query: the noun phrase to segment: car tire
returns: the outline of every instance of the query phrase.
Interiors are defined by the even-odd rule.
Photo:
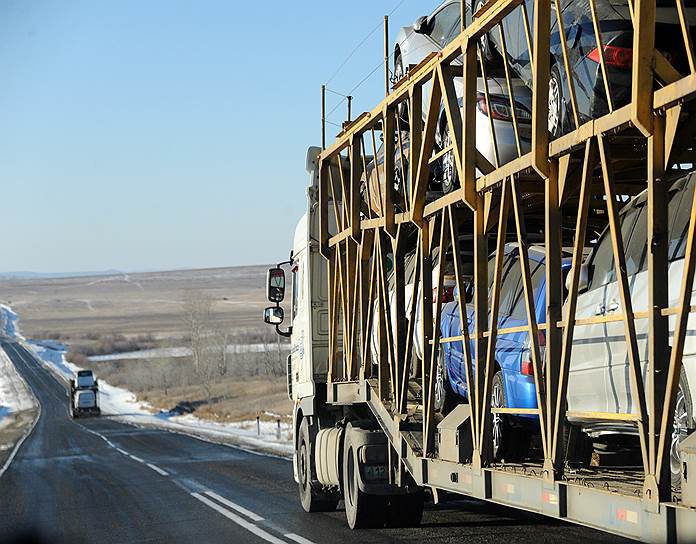
[[[402,56],[400,50],[396,48],[394,59],[394,84],[400,80],[405,74]],[[405,101],[401,101],[397,106],[397,112],[401,123],[403,123],[402,128],[407,127],[409,122],[408,115],[408,109]]]
[[[444,194],[451,193],[459,187],[459,182],[455,156],[452,150],[441,157],[441,189]],[[451,145],[451,132],[444,116],[440,123],[441,136],[440,141],[442,150]]]
[[[313,480],[313,473],[312,466],[313,452],[311,447],[312,443],[310,439],[309,425],[307,418],[303,418],[300,428],[296,447],[297,449],[296,453],[300,496],[302,507],[307,512],[325,512],[334,511],[338,504],[338,499],[328,498],[317,487]]]
[[[580,427],[575,426],[565,421],[559,431],[562,433],[561,448],[561,453],[565,466],[572,468],[585,468],[589,467],[592,460],[592,455],[594,451],[594,447],[592,441],[588,435],[582,431]]]
[[[436,370],[434,389],[433,396],[434,394],[433,404],[436,411],[446,416],[456,406],[455,393],[449,381],[448,372],[445,360],[444,351],[441,345],[439,352]]]
[[[516,428],[511,425],[509,416],[491,413],[491,434],[493,459],[499,461],[516,461],[524,459],[528,455],[531,439],[531,434],[528,429]],[[507,408],[507,402],[502,371],[497,371],[493,378],[491,393],[491,408]]]
[[[693,405],[687,378],[683,368],[682,367],[674,410],[674,417],[670,448],[670,471],[672,488],[678,491],[681,487],[681,456],[678,449],[680,444],[689,434],[692,429],[693,415]]]
[[[351,441],[350,427],[347,427],[344,434],[343,461],[342,473],[343,477],[343,492],[346,518],[350,529],[362,529],[383,527],[386,522],[388,499],[388,495],[379,495],[367,494],[359,489],[359,464],[357,448]]]
[[[398,528],[409,528],[418,527],[421,522],[423,513],[425,498],[425,494],[422,490],[415,493],[400,495],[394,495],[389,497],[389,502],[387,510],[387,519],[386,523],[387,527]]]
[[[564,131],[564,107],[565,101],[563,93],[563,81],[557,64],[553,64],[550,69],[548,107],[548,130],[551,138],[556,138],[562,135]]]

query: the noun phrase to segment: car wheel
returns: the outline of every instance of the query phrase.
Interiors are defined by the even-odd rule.
[[[297,444],[297,449],[296,453],[298,468],[299,490],[301,501],[303,508],[306,512],[325,512],[335,510],[338,504],[338,499],[324,499],[315,488],[313,482],[311,461],[312,459],[312,453],[308,421],[305,417],[301,424]]]
[[[393,84],[394,84],[404,77],[405,73],[402,56],[398,48],[395,53],[394,62],[394,79]],[[408,111],[406,101],[401,101],[397,106],[397,112],[402,123],[408,124]]]
[[[443,156],[441,160],[442,162],[442,174],[441,178],[442,192],[446,194],[455,190],[459,185],[458,175],[454,153],[452,150]],[[452,140],[450,130],[446,121],[441,122],[442,129],[441,148],[444,149],[452,144]]]
[[[673,428],[672,432],[670,450],[670,467],[672,488],[679,489],[681,486],[681,456],[679,450],[680,443],[689,435],[689,427],[693,417],[692,401],[689,390],[686,376],[682,368],[675,404]]]
[[[590,466],[594,449],[592,441],[588,435],[583,432],[581,428],[573,425],[565,421],[560,429],[562,436],[561,446],[562,448],[561,453],[563,457],[564,464],[571,468],[586,468]]]
[[[551,68],[550,72],[548,102],[548,130],[552,138],[556,138],[562,135],[563,131],[563,107],[564,101],[561,75],[558,67],[554,64]]]
[[[454,398],[455,393],[452,388],[448,377],[448,373],[445,360],[444,351],[441,346],[439,353],[436,367],[436,371],[434,389],[434,407],[436,411],[444,415],[448,414],[454,407],[456,403]]]
[[[492,451],[494,460],[520,460],[525,458],[528,452],[530,444],[531,433],[524,429],[518,429],[511,426],[508,416],[497,413],[492,413],[491,431],[492,439]],[[507,403],[502,372],[498,370],[493,378],[491,393],[491,408],[503,408],[507,407]]]

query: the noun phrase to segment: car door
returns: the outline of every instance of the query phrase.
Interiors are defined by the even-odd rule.
[[[607,406],[605,390],[606,386],[606,370],[608,357],[606,324],[589,323],[591,324],[577,324],[574,329],[569,375],[567,398],[569,411],[607,411]],[[576,312],[576,319],[594,318],[602,313],[608,284],[613,280],[613,262],[611,240],[607,231],[598,242],[590,258],[588,265],[591,275],[587,288],[584,292],[578,294]],[[567,320],[567,305],[564,309],[564,314]]]
[[[607,378],[607,396],[608,412],[629,413],[636,410],[631,395],[631,372],[624,321],[611,321],[606,324],[608,357]],[[647,223],[645,210],[646,206],[644,202],[631,208],[622,218],[622,232],[626,256],[626,265],[633,308],[633,312],[647,309],[647,282],[646,274],[637,274],[646,257]],[[626,309],[622,305],[618,280],[616,277],[608,286],[602,316],[622,315]],[[647,332],[647,319],[635,320],[636,334],[643,337],[642,346],[646,344],[644,339]],[[639,355],[642,350],[639,344]]]

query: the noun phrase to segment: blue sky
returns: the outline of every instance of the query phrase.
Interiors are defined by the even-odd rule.
[[[0,270],[71,271],[111,269],[134,270],[221,266],[266,263],[287,257],[295,224],[304,209],[305,151],[320,141],[319,90],[354,47],[397,5],[391,23],[392,39],[400,27],[431,11],[438,2],[429,0],[358,0],[350,4],[317,0],[290,3],[272,1],[243,3],[230,1],[122,0],[117,2],[56,0],[4,0],[0,5],[0,230]],[[382,30],[375,32],[330,83],[331,88],[345,93],[381,62]],[[354,113],[373,107],[383,92],[383,74],[380,70],[355,93]],[[331,119],[339,123],[346,109],[342,105]],[[331,94],[329,108],[339,99]]]

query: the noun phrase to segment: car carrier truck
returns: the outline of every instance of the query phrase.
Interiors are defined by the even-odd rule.
[[[470,25],[441,50],[410,67],[378,106],[345,123],[332,144],[307,152],[307,210],[296,227],[290,259],[268,270],[265,320],[292,342],[287,364],[287,387],[293,406],[295,441],[293,470],[303,508],[308,512],[333,510],[341,499],[351,528],[418,525],[426,499],[441,500],[443,492],[456,493],[651,542],[696,542],[696,436],[691,401],[681,388],[687,335],[693,328],[696,225],[696,202],[690,194],[680,272],[672,282],[669,210],[675,184],[696,169],[696,62],[681,1],[673,8],[682,33],[674,38],[676,51],[667,56],[656,48],[655,0],[630,1],[633,38],[629,105],[613,105],[608,80],[592,92],[605,93],[609,114],[588,121],[577,114],[581,88],[568,76],[560,88],[571,126],[565,134],[552,139],[548,129],[550,75],[560,71],[548,54],[558,2],[498,0],[479,5]],[[512,123],[530,122],[532,149],[517,144],[518,157],[502,166],[476,152],[476,107],[491,107],[487,88],[478,88],[489,61],[478,53],[479,39],[490,32],[503,32],[504,18],[531,25],[517,37],[527,41],[531,74],[532,120],[515,118],[509,56],[501,54],[501,86],[509,89]],[[622,366],[610,368],[602,383],[620,384],[630,402],[612,406],[570,405],[568,392],[582,360],[574,356],[574,334],[586,326],[613,332],[595,353],[620,352]],[[500,367],[496,355],[510,335],[526,334],[525,377],[536,402],[522,408],[506,404],[504,395],[491,402]],[[436,408],[435,399],[444,344],[458,343],[459,375],[466,384],[453,406]],[[534,436],[524,450],[501,457],[494,456],[495,422],[510,422],[525,417]],[[608,302],[582,308],[577,297],[599,281],[597,251],[606,249]],[[461,331],[441,331],[445,275],[452,273]],[[545,256],[544,320],[538,319],[530,243]],[[606,75],[613,68],[600,31],[594,33],[599,70]],[[454,189],[438,186],[442,160],[456,170]],[[644,205],[643,240],[624,227]],[[516,326],[506,326],[503,318],[513,307],[522,309]],[[645,274],[640,294],[633,291],[632,269]],[[287,269],[291,275],[290,303],[285,302]],[[416,254],[415,270],[406,274],[406,261]],[[506,261],[510,244],[515,244],[516,260]],[[568,49],[561,47],[565,67],[571,66]],[[507,299],[510,292],[521,293],[521,302]],[[522,289],[506,289],[510,277]],[[587,28],[601,29],[597,17]],[[641,259],[634,261],[634,240]]]
[[[70,413],[72,418],[78,418],[86,415],[93,416],[100,416],[99,397],[99,386],[98,381],[91,370],[79,370],[74,378],[70,379]]]

